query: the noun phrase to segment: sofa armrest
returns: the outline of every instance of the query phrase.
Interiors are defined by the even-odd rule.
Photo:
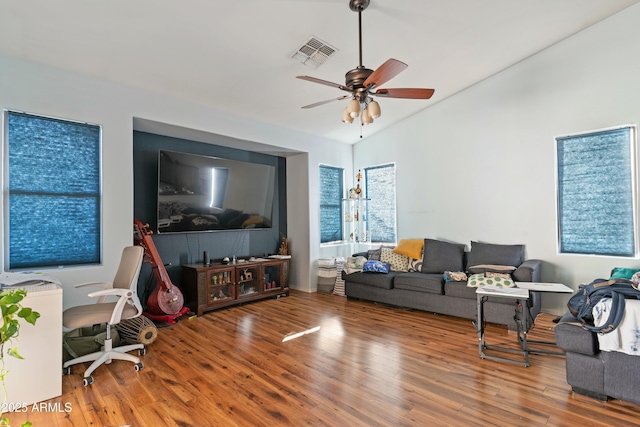
[[[541,261],[532,259],[533,260],[526,260],[514,271],[512,275],[515,281],[528,282],[541,282]]]
[[[578,320],[568,311],[560,320],[554,330],[556,342],[559,348],[568,352],[578,353],[591,356],[596,355],[599,351],[599,343],[596,334],[583,328]]]

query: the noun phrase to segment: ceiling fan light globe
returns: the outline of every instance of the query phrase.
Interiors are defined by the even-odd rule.
[[[347,108],[346,107],[343,111],[342,115],[342,119],[341,119],[343,123],[352,123],[353,121],[353,116],[352,118]]]
[[[367,125],[373,122],[373,118],[370,115],[368,111],[368,109],[366,109],[362,111],[361,120],[362,125]]]
[[[379,118],[381,115],[381,110],[379,104],[375,101],[371,101],[368,105],[366,109],[367,112],[368,110],[368,115],[373,119]]]
[[[351,117],[354,118],[358,117],[360,114],[360,103],[355,99],[351,99],[348,104],[347,106],[347,110]]]

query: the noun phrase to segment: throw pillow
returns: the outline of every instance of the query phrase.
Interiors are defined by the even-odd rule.
[[[482,243],[473,241],[471,243],[471,248],[467,258],[467,266],[472,266],[480,264],[493,264],[514,266],[518,266],[523,262],[524,254],[524,245],[506,245]]]
[[[424,243],[424,239],[401,239],[397,246],[394,248],[394,252],[407,256],[407,257],[417,259],[422,257]]]
[[[408,271],[411,272],[421,272],[422,268],[423,260],[422,254],[418,259],[412,258],[409,259]]]
[[[348,257],[346,262],[343,268],[346,274],[353,274],[351,273],[362,271],[363,267],[367,260],[364,256],[355,256],[353,257]]]
[[[377,260],[368,260],[364,265],[362,270],[363,272],[378,273],[389,273],[390,269],[390,264]]]
[[[367,253],[367,259],[372,260],[380,260],[381,250],[381,248],[380,248],[373,250],[369,250]]]
[[[494,278],[511,279],[511,275],[507,273],[502,273],[486,271],[485,276],[487,278]]]
[[[489,272],[504,273],[511,273],[517,269],[513,266],[503,265],[481,264],[479,265],[473,265],[468,268],[468,272],[472,274]]]
[[[515,287],[515,283],[510,279],[505,279],[498,277],[491,278],[485,277],[484,273],[478,273],[470,276],[466,286],[471,287],[490,286],[505,287]]]
[[[464,248],[466,247],[462,244],[453,243],[432,239],[424,239],[424,249],[422,273],[443,273],[446,271],[463,271]]]
[[[408,267],[409,259],[407,256],[396,253],[391,249],[382,247],[381,250],[381,254],[380,261],[388,263],[391,265],[391,271],[397,271],[408,272]]]

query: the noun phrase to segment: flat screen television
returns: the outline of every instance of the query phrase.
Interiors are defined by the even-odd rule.
[[[276,167],[270,165],[212,157],[194,154],[160,150],[158,166],[158,200],[157,221],[159,233],[193,232],[223,230],[241,230],[267,228],[272,228]]]

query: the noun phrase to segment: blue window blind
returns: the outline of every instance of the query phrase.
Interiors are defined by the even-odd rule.
[[[635,127],[623,127],[614,129],[556,138],[557,156],[559,251],[563,253],[634,257],[636,253],[635,199],[634,195],[635,181]]]
[[[343,177],[344,173],[342,168],[321,165],[319,168],[320,194],[320,239],[321,243],[325,243],[343,240],[342,231],[342,213],[343,181]]]
[[[8,157],[7,155],[8,177],[5,201],[5,216],[8,220],[8,235],[5,239],[5,264],[10,270],[93,264],[101,263],[101,186],[100,149],[101,131],[99,126],[73,122],[15,112],[6,112]]]
[[[395,164],[388,164],[380,166],[365,168],[365,175],[366,193],[368,200],[368,211],[369,229],[372,242],[392,243],[396,243],[396,175]]]

